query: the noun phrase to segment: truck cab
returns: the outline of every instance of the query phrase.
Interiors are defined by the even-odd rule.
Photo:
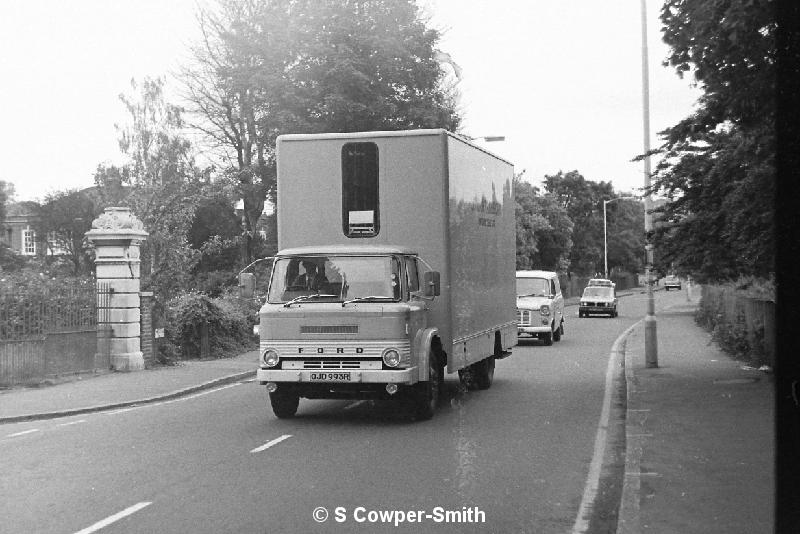
[[[363,246],[302,247],[281,251],[274,261],[266,302],[260,311],[260,358],[257,380],[269,389],[273,409],[278,416],[292,416],[297,408],[299,398],[389,398],[402,389],[422,403],[422,412],[430,402],[429,393],[438,396],[444,360],[436,329],[428,327],[428,305],[439,292],[437,274],[426,267],[415,251],[403,248],[367,245]],[[422,379],[428,380],[432,372],[435,376],[432,391],[416,392],[413,387]]]

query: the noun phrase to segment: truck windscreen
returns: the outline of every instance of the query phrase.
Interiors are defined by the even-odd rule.
[[[400,261],[394,256],[300,256],[281,258],[276,261],[271,279],[268,297],[269,303],[284,303],[305,295],[320,295],[319,301],[340,301],[370,297],[381,297],[399,300],[401,294],[400,281]],[[305,301],[317,301],[312,298]]]

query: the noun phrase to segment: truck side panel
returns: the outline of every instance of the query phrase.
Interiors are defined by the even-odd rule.
[[[495,343],[495,332],[500,331],[502,348],[507,349],[516,344],[515,307],[516,301],[514,282],[515,274],[515,205],[513,193],[513,166],[454,137],[448,137],[449,214],[449,249],[453,343],[451,351],[456,368],[461,368],[494,353]]]

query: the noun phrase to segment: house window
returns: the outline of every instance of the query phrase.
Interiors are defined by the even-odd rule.
[[[23,248],[22,253],[25,255],[36,255],[36,235],[34,230],[28,227],[23,230]]]
[[[342,147],[342,217],[343,231],[346,236],[354,238],[373,237],[379,233],[378,147],[375,143],[367,142],[347,143]]]

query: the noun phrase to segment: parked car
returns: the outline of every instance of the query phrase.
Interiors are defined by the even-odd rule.
[[[579,317],[587,317],[591,314],[606,314],[612,317],[618,317],[618,300],[613,286],[587,286],[584,291],[579,303]]]
[[[664,287],[666,292],[673,288],[681,290],[682,286],[681,285],[681,280],[677,276],[673,275],[667,275],[664,280]]]
[[[564,301],[557,273],[549,271],[528,270],[516,272],[517,313],[518,335],[527,334],[544,341],[544,345],[552,345],[553,341],[559,341],[564,333]]]

